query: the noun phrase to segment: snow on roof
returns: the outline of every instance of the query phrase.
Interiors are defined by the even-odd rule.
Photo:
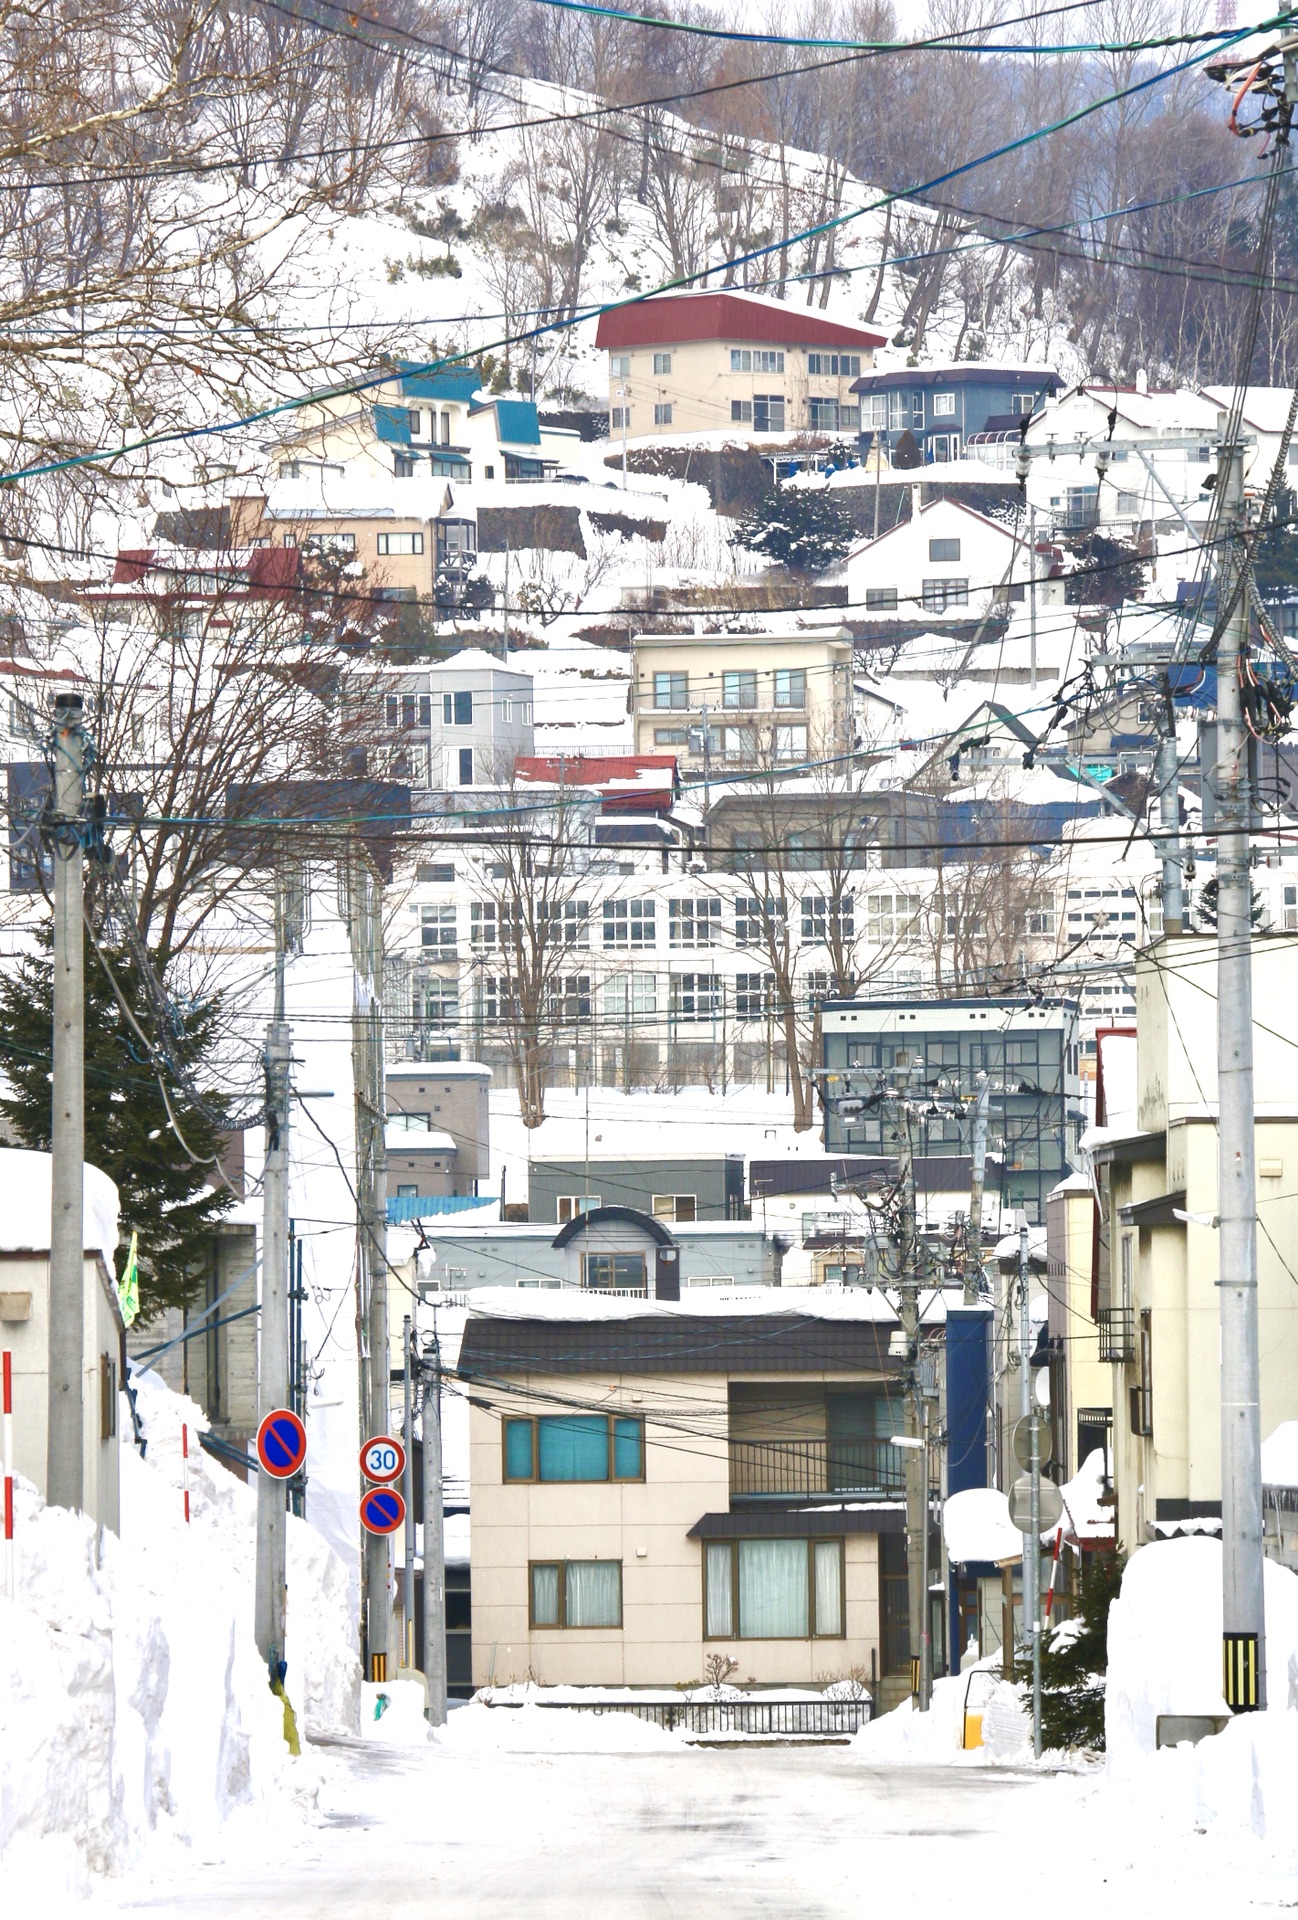
[[[1298,1487],[1298,1421],[1282,1422],[1261,1444],[1262,1481],[1264,1485],[1280,1487]]]
[[[477,1062],[448,1061],[442,1062],[406,1062],[388,1063],[384,1069],[385,1079],[390,1080],[397,1078],[447,1078],[478,1079],[488,1083],[492,1077],[492,1068]]]
[[[1283,432],[1292,400],[1292,391],[1288,388],[1266,386],[1250,386],[1245,391],[1243,418],[1245,424],[1260,432],[1277,434]],[[1208,386],[1201,389],[1202,396],[1220,410],[1229,411],[1235,398],[1232,388]]]
[[[1103,1505],[1100,1500],[1107,1487],[1107,1464],[1104,1449],[1094,1449],[1082,1462],[1073,1478],[1058,1488],[1063,1505],[1066,1536],[1079,1543],[1093,1542],[1114,1537],[1116,1509],[1113,1504]]]
[[[1010,1519],[1007,1495],[999,1489],[989,1487],[967,1489],[948,1496],[943,1511],[943,1532],[949,1558],[953,1563],[1014,1561],[1022,1558],[1024,1536]]]
[[[398,1152],[457,1151],[457,1143],[451,1135],[443,1131],[430,1128],[405,1128],[393,1124],[393,1116],[389,1116],[388,1123],[385,1129],[385,1143],[388,1154]]]
[[[470,647],[462,650],[440,662],[430,663],[426,670],[437,671],[454,670],[458,672],[481,671],[508,672],[530,681],[532,675],[521,667],[515,664],[513,658],[508,662],[487,653],[483,649]]]
[[[51,1218],[51,1156],[44,1152],[0,1147],[0,1251],[48,1253],[50,1246]],[[99,1169],[86,1162],[83,1172],[84,1246],[101,1252],[109,1275],[115,1275],[115,1258],[118,1241],[119,1197],[115,1183]]]
[[[873,1289],[853,1288],[840,1291],[824,1287],[797,1288],[772,1286],[747,1288],[688,1288],[679,1301],[619,1297],[582,1289],[489,1288],[474,1292],[471,1310],[472,1317],[540,1320],[597,1321],[670,1317],[797,1316],[840,1322],[896,1323],[896,1311],[884,1296]],[[925,1323],[941,1322],[946,1316],[943,1296],[922,1300]]]

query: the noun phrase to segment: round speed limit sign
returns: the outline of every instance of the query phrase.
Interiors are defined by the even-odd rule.
[[[362,1473],[370,1481],[382,1484],[392,1483],[401,1478],[406,1468],[406,1452],[401,1442],[389,1436],[376,1436],[367,1440],[361,1448],[359,1459]]]

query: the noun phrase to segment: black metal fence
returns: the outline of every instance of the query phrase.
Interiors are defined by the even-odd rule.
[[[731,1493],[738,1497],[826,1495],[836,1493],[898,1495],[905,1490],[905,1465],[902,1451],[883,1440],[846,1441],[809,1439],[805,1440],[732,1440],[729,1444]]]
[[[749,1734],[776,1736],[842,1737],[856,1733],[871,1718],[872,1702],[867,1694],[859,1698],[840,1700],[768,1701],[756,1697],[739,1700],[662,1702],[616,1701],[568,1702],[537,1701],[547,1710],[576,1711],[597,1714],[627,1714],[670,1730],[712,1735]],[[523,1705],[522,1701],[487,1701],[489,1705],[503,1707]]]
[[[1135,1352],[1134,1309],[1120,1306],[1098,1309],[1099,1357],[1101,1362],[1124,1363],[1133,1361]]]

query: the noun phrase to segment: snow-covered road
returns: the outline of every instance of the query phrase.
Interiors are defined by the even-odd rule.
[[[1152,1822],[1115,1820],[1097,1778],[1039,1777],[988,1768],[868,1765],[847,1749],[821,1748],[579,1754],[460,1753],[356,1746],[328,1752],[320,1825],[242,1832],[219,1865],[194,1863],[103,1887],[90,1906],[95,1913],[176,1915],[177,1920],[433,1920],[810,1920],[959,1913],[962,1920],[1002,1920],[1025,1903],[1060,1920],[1123,1920],[1275,1912],[1294,1903],[1296,1887],[1241,1836],[1242,1854],[1201,1836],[1174,1837]]]

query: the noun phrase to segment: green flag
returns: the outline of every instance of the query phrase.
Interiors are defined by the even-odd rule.
[[[127,1261],[117,1285],[118,1298],[124,1324],[129,1328],[139,1313],[139,1296],[137,1250],[137,1234],[133,1230]]]

